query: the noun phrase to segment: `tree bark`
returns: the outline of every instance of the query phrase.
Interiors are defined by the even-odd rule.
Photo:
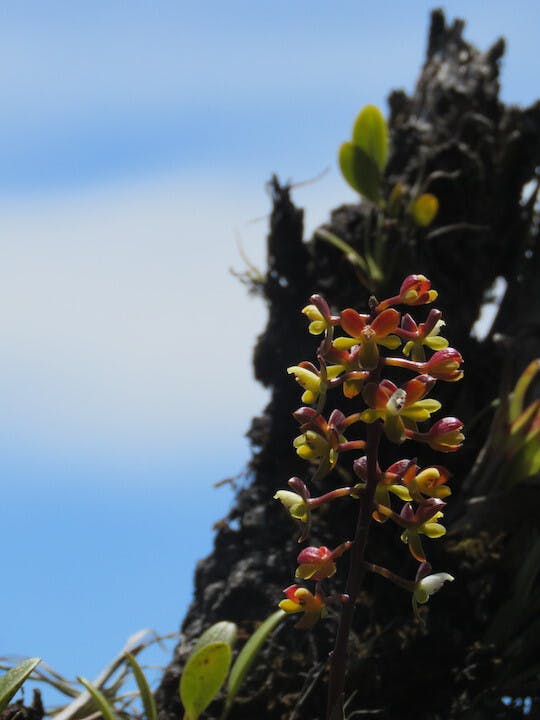
[[[540,628],[534,609],[540,607],[539,570],[532,568],[527,594],[516,607],[517,578],[540,533],[539,484],[534,479],[504,495],[477,497],[474,482],[465,482],[489,434],[491,402],[512,385],[529,360],[540,354],[539,221],[534,202],[522,202],[523,187],[536,180],[540,157],[540,102],[526,109],[505,106],[499,99],[499,64],[505,48],[502,39],[482,53],[463,39],[463,21],[448,24],[441,10],[433,12],[426,59],[412,97],[399,90],[389,97],[392,150],[385,178],[387,190],[399,182],[437,195],[441,209],[432,227],[420,230],[407,220],[391,232],[392,260],[380,289],[381,297],[394,294],[406,274],[425,273],[438,291],[450,338],[466,359],[465,381],[442,388],[444,415],[456,415],[468,424],[482,411],[486,412],[468,433],[465,449],[448,462],[455,479],[446,517],[447,537],[429,552],[434,568],[452,573],[457,580],[437,596],[430,609],[427,631],[413,621],[408,594],[386,588],[380,578],[369,577],[354,617],[345,694],[351,700],[347,711],[364,710],[379,718],[473,719],[522,717],[521,710],[501,703],[501,696],[528,697],[539,712],[538,667]],[[156,695],[161,720],[182,717],[177,684],[191,645],[204,629],[218,620],[234,620],[246,634],[273,611],[291,581],[298,547],[290,519],[272,496],[292,476],[306,474],[291,445],[297,427],[290,413],[299,406],[298,388],[286,373],[286,367],[314,357],[315,347],[300,310],[313,292],[323,293],[333,308],[366,307],[369,292],[360,286],[353,267],[339,251],[316,237],[303,241],[303,212],[292,204],[290,190],[274,177],[269,185],[273,204],[268,242],[268,267],[261,290],[268,304],[269,320],[255,347],[254,364],[257,379],[272,391],[264,416],[254,419],[249,434],[253,448],[249,483],[239,491],[226,523],[217,529],[213,553],[196,567],[194,600],[182,624],[182,636]],[[262,654],[231,714],[231,720],[279,720],[324,718],[328,656],[335,635],[337,618],[330,618],[306,634],[284,622]],[[338,207],[326,227],[361,252],[365,233],[373,232],[373,211],[367,203]],[[347,503],[335,503],[317,515],[312,541],[332,547],[343,541],[344,528],[354,531],[353,513]],[[368,544],[369,559],[414,578],[415,567],[396,546],[395,532],[383,526],[379,533],[383,540]],[[507,286],[493,327],[481,340],[471,332],[496,278],[502,278]],[[206,717],[219,718],[220,706],[215,702]],[[422,460],[437,463],[440,459],[422,450]],[[321,489],[333,489],[335,481],[323,481]]]

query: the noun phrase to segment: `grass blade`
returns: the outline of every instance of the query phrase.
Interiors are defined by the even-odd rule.
[[[115,712],[113,708],[101,691],[99,690],[91,683],[84,678],[78,676],[78,681],[82,684],[91,695],[103,717],[103,720],[117,720]]]
[[[28,658],[6,672],[0,679],[0,712],[3,711],[13,697],[38,664],[41,658]]]
[[[145,713],[146,720],[157,720],[157,711],[154,698],[145,675],[142,669],[135,659],[131,654],[127,653],[126,658],[131,668],[139,690]]]

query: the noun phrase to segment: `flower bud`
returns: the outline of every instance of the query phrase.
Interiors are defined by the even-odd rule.
[[[464,372],[460,369],[460,365],[463,361],[461,354],[453,348],[447,347],[434,353],[432,357],[424,364],[423,369],[426,373],[439,380],[450,382],[454,382],[460,380],[463,376]]]
[[[427,443],[432,449],[444,452],[453,452],[458,450],[461,446],[465,437],[462,432],[463,424],[458,418],[452,417],[447,417],[438,421],[432,426],[427,434]]]
[[[436,291],[431,289],[431,282],[423,275],[409,275],[403,282],[400,288],[399,298],[401,303],[413,306],[425,304],[432,302],[437,298],[438,294]]]
[[[310,579],[318,581],[331,577],[336,573],[336,567],[333,554],[326,546],[319,547],[308,547],[302,550],[297,557],[297,561],[299,565],[296,571],[296,577],[303,579]]]

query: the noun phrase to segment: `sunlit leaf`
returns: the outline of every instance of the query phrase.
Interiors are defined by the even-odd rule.
[[[356,119],[353,128],[352,140],[355,146],[364,151],[368,158],[374,162],[381,174],[385,169],[388,157],[388,131],[386,121],[379,108],[373,105],[367,105],[361,110]]]
[[[415,199],[411,206],[411,214],[416,224],[422,227],[426,227],[430,225],[436,216],[439,208],[439,203],[437,197],[430,193],[424,193]]]
[[[339,162],[342,173],[344,177],[351,187],[369,200],[375,203],[379,203],[381,199],[380,185],[381,179],[381,173],[376,163],[360,148],[352,142],[346,142],[341,145],[339,152]]]
[[[154,698],[151,690],[149,686],[145,675],[142,669],[135,659],[131,654],[127,653],[126,658],[133,672],[134,677],[138,687],[145,714],[146,720],[157,720],[157,711]]]
[[[14,667],[8,670],[0,679],[0,712],[3,711],[13,697],[31,673],[40,662],[40,658],[30,658],[23,661]]]
[[[364,273],[369,273],[369,267],[364,259],[353,247],[333,233],[332,233],[324,228],[317,228],[315,232],[316,237],[317,237],[328,242],[342,252],[350,263],[356,266]]]
[[[180,697],[185,710],[184,720],[196,720],[216,696],[223,684],[229,670],[232,655],[231,646],[226,642],[214,642],[206,645],[190,656],[185,666],[180,683]]]
[[[245,678],[265,641],[269,635],[275,628],[282,618],[286,616],[285,612],[281,610],[277,610],[264,621],[250,637],[240,652],[231,670],[228,681],[226,708],[230,708]]]
[[[78,677],[79,682],[83,685],[93,698],[104,720],[117,720],[116,715],[112,706],[105,697],[101,691],[83,677]]]
[[[210,627],[199,637],[191,651],[191,656],[206,645],[218,642],[224,642],[230,645],[232,648],[236,640],[237,634],[237,627],[235,623],[226,621],[220,621]]]

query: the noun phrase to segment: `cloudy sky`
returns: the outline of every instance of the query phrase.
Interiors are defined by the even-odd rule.
[[[264,185],[272,172],[298,183],[331,168],[318,183],[297,189],[293,198],[306,208],[308,231],[324,220],[331,207],[353,198],[335,169],[336,147],[347,137],[356,112],[369,101],[385,107],[385,97],[394,86],[411,91],[423,58],[430,3],[383,0],[377,4],[357,1],[183,2],[21,0],[0,2],[0,92],[3,98],[0,140],[0,445],[3,471],[5,588],[0,602],[4,616],[0,652],[39,655],[66,675],[96,675],[134,630],[150,626],[164,633],[175,629],[191,597],[191,579],[195,561],[211,549],[211,524],[227,511],[231,495],[211,483],[241,471],[249,455],[244,435],[252,416],[264,407],[266,393],[253,382],[250,363],[253,342],[266,323],[262,302],[250,299],[228,268],[242,269],[237,238],[256,264],[263,265],[268,201]],[[484,50],[502,33],[510,42],[502,74],[504,100],[527,105],[537,98],[538,2],[446,2],[447,15],[467,18],[469,38]],[[193,401],[202,387],[205,402]]]

